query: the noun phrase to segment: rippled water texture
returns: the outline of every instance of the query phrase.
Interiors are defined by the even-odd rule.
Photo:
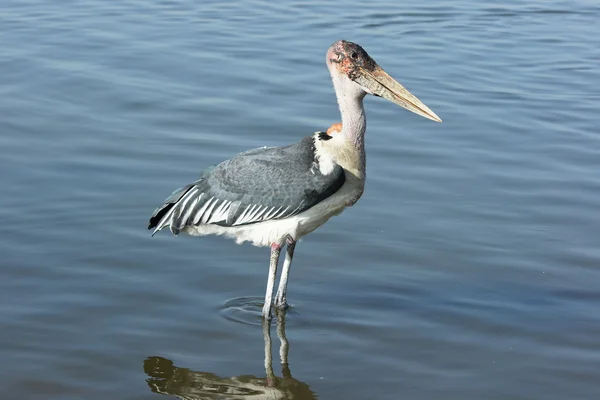
[[[162,395],[209,399],[273,398],[292,399],[597,399],[600,392],[600,121],[598,1],[508,1],[500,5],[475,0],[414,2],[341,2],[101,1],[9,1],[0,4],[0,266],[0,386],[2,399],[158,399]],[[195,179],[201,169],[251,147],[289,144],[340,119],[323,55],[330,44],[341,38],[359,42],[388,71],[445,120],[438,125],[380,99],[367,98],[368,183],[361,201],[297,244],[288,297],[292,308],[270,326],[261,326],[260,309],[268,267],[268,249],[240,246],[218,237],[174,237],[164,231],[152,239],[145,227],[150,213],[173,190]]]

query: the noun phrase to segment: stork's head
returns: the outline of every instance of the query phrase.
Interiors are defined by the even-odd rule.
[[[438,122],[442,122],[440,118],[424,104],[383,70],[367,53],[360,45],[350,42],[341,40],[334,43],[327,51],[326,61],[337,91],[342,91],[338,95],[349,95],[362,96],[369,94],[384,98],[411,111],[424,117]]]

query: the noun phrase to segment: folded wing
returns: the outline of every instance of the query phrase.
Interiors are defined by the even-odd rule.
[[[210,224],[231,227],[285,218],[301,213],[335,193],[345,182],[343,169],[337,165],[332,173],[325,175],[321,174],[314,156],[314,138],[310,136],[291,146],[255,149],[240,154],[203,173],[199,180],[176,191],[159,207],[155,211],[150,219],[149,229],[155,228],[153,234],[167,226],[177,235],[184,227]]]

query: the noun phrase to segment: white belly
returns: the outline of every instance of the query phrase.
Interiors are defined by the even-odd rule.
[[[261,222],[247,225],[228,227],[207,224],[196,226],[188,226],[181,231],[196,236],[201,236],[213,234],[225,236],[234,239],[239,244],[247,241],[256,246],[269,246],[274,243],[282,244],[288,236],[296,240],[313,231],[332,217],[339,214],[347,207],[355,203],[362,193],[364,182],[346,173],[346,182],[336,193],[309,209],[297,215],[284,219]]]

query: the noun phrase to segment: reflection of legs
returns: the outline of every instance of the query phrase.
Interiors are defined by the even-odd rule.
[[[277,317],[277,335],[280,341],[280,358],[282,369],[282,374],[284,378],[291,378],[291,374],[288,363],[289,343],[286,336],[285,329],[285,315],[286,313],[285,309],[276,309],[275,313]]]
[[[271,251],[269,271],[264,305],[263,307],[262,314],[263,318],[268,319],[270,318],[271,309],[274,284],[276,276],[277,266],[281,250],[281,246],[274,242],[271,246]],[[287,255],[286,258],[287,261]]]
[[[265,318],[262,322],[263,334],[265,345],[265,356],[264,363],[266,374],[267,386],[273,386],[275,377],[272,366],[272,353],[271,346],[270,325],[270,320]]]
[[[277,320],[277,335],[280,341],[280,347],[279,351],[283,378],[292,378],[288,362],[289,344],[285,332],[285,317],[286,313],[285,309],[274,309]],[[276,387],[278,378],[275,376],[272,365],[272,342],[270,332],[271,324],[269,319],[263,319],[262,324],[265,349],[264,350],[265,354],[264,363],[266,374],[266,382],[268,387]]]
[[[288,236],[287,242],[286,255],[281,274],[280,281],[275,301],[275,306],[278,308],[287,308],[288,306],[286,299],[287,286],[289,273],[291,265],[296,244],[296,241],[289,237]]]

